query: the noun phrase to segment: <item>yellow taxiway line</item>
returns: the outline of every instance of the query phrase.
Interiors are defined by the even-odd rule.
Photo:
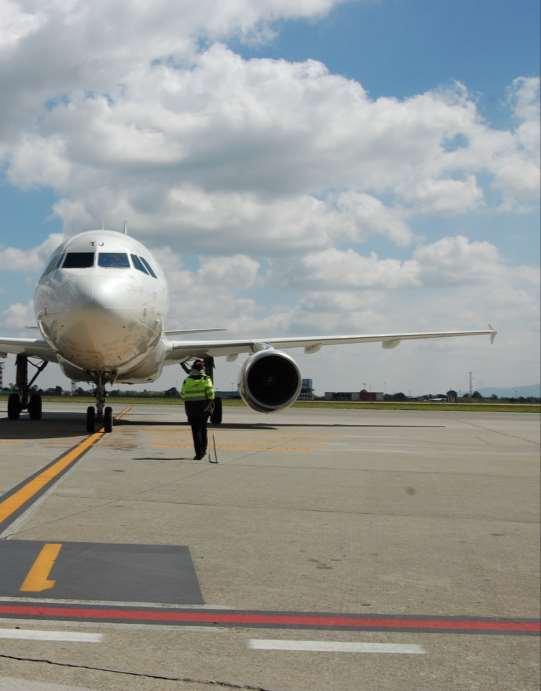
[[[20,486],[17,490],[0,501],[0,530],[5,521],[28,504],[59,476],[75,463],[78,459],[104,436],[105,432],[101,429],[87,437],[65,454],[46,467],[39,473]],[[120,418],[131,409],[127,408],[120,412],[116,419]]]

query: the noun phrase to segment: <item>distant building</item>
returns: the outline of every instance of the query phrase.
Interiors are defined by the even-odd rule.
[[[302,379],[301,391],[298,397],[298,400],[314,400],[314,396],[313,381],[312,379]]]
[[[360,391],[346,392],[325,392],[324,396],[325,400],[344,401],[382,401],[384,397],[383,392],[369,392],[364,389]]]
[[[177,388],[175,387],[171,387],[171,388],[165,391],[164,393],[164,397],[171,398],[180,398],[180,394]]]
[[[359,392],[359,400],[364,401],[380,401],[384,400],[384,396],[383,392],[372,392],[364,389]]]
[[[215,393],[216,397],[217,397],[224,399],[240,399],[240,394],[238,390],[238,389],[234,390],[217,390]]]
[[[325,400],[340,401],[356,401],[360,400],[359,395],[360,397],[360,392],[325,392],[324,396]]]

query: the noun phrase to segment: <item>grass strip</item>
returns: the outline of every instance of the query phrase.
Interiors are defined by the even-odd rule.
[[[505,403],[490,402],[470,403],[395,402],[319,401],[299,401],[294,404],[294,408],[303,408],[371,410],[398,410],[460,412],[484,412],[541,413],[541,404]],[[183,405],[179,399],[159,396],[150,397],[113,396],[107,399],[109,404],[150,405]],[[77,396],[43,396],[44,402],[69,403],[75,403],[87,405],[95,404],[95,399],[91,397]],[[237,399],[223,399],[223,405],[229,407],[238,407],[245,406],[243,402]],[[8,396],[0,395],[0,400],[5,400]]]

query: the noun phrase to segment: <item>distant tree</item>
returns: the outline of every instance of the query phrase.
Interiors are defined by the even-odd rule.
[[[456,391],[454,390],[449,390],[446,395],[447,397],[448,402],[449,402],[453,403],[457,401],[458,395]]]
[[[407,399],[406,395],[402,392],[398,392],[393,395],[393,400],[396,401],[404,401]]]
[[[491,400],[498,400],[498,396],[496,394],[492,394],[490,397]]]
[[[480,392],[476,390],[472,394],[472,398],[478,400],[482,399],[483,398]]]
[[[62,387],[58,385],[54,387],[54,388],[56,395],[62,395],[63,391]]]

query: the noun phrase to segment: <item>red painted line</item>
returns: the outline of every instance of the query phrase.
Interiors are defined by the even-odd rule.
[[[441,617],[418,617],[343,615],[329,614],[242,612],[181,610],[93,607],[10,604],[0,604],[0,616],[90,620],[181,624],[188,625],[207,624],[227,626],[244,626],[306,628],[323,628],[339,630],[361,630],[437,632],[498,633],[539,635],[541,631],[541,624],[540,620],[516,619]]]

